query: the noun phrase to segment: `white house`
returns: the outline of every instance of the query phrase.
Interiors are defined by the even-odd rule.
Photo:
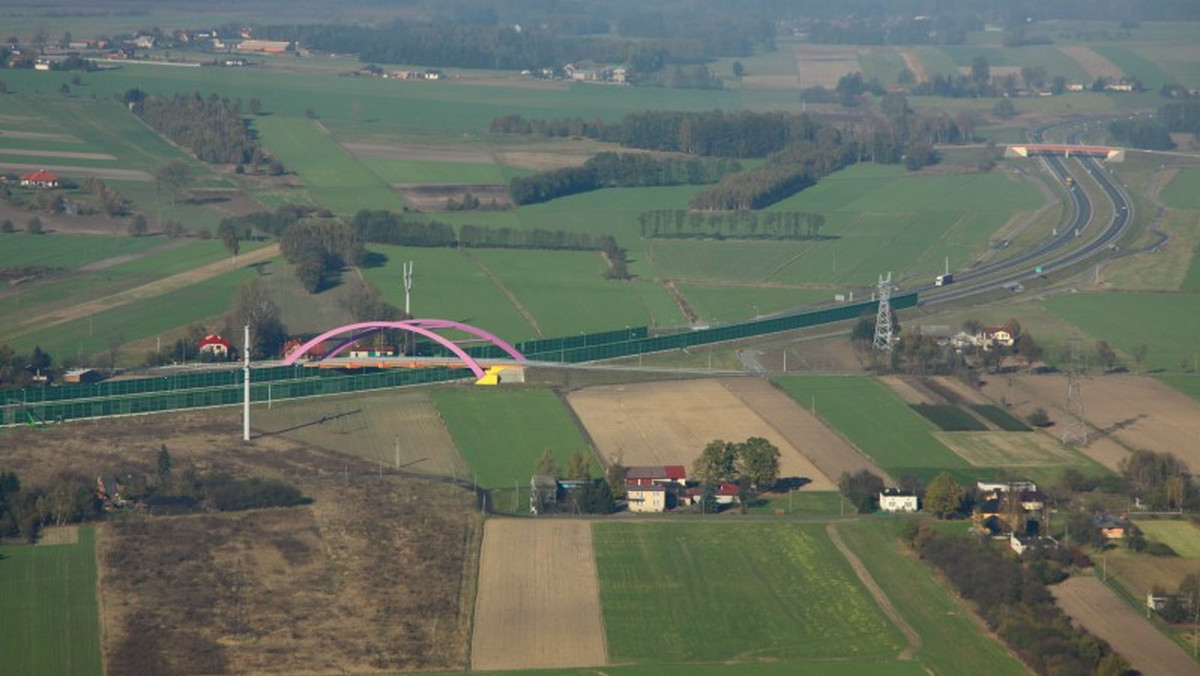
[[[879,503],[881,511],[888,512],[917,512],[919,507],[917,495],[911,491],[902,490],[897,488],[892,488],[883,490],[879,495]]]
[[[662,485],[657,484],[647,485],[638,485],[626,484],[628,508],[632,512],[664,512],[666,508],[666,488]]]

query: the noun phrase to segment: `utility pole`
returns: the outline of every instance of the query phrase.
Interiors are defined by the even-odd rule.
[[[243,419],[243,441],[250,441],[250,402],[251,398],[250,375],[250,329],[249,325],[244,325],[244,364],[243,368],[244,372],[244,396]]]

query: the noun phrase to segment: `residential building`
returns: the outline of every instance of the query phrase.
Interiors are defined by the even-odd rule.
[[[681,465],[673,465],[669,466],[634,466],[627,469],[625,477],[626,483],[639,486],[661,484],[677,484],[681,486],[686,485],[686,468]]]
[[[896,488],[889,488],[879,493],[879,500],[880,510],[886,512],[916,512],[919,508],[917,495],[913,492]]]
[[[60,183],[60,179],[56,174],[42,169],[23,175],[20,180],[21,187],[46,188],[57,188]]]
[[[626,484],[628,509],[632,512],[664,512],[666,508],[666,502],[667,490],[665,486],[658,484],[639,485],[635,484]]]

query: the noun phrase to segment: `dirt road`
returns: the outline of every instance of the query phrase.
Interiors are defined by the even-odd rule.
[[[904,636],[908,644],[906,648],[898,655],[898,659],[903,660],[911,659],[914,653],[921,647],[922,641],[920,636],[897,611],[886,594],[878,585],[857,557],[841,538],[835,523],[829,523],[826,527],[826,531],[831,541],[847,561],[863,585],[875,600],[884,614]]]

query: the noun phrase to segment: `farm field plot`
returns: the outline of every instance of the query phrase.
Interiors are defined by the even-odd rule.
[[[841,658],[894,657],[904,644],[899,632],[884,616],[826,534],[824,524],[718,523],[710,522],[679,523],[599,523],[592,527],[610,661],[619,662],[756,662],[768,660],[804,661],[808,665]]]
[[[1001,72],[1006,68],[1015,69],[1018,73],[1021,67],[1043,67],[1049,78],[1059,74],[1069,81],[1085,82],[1087,73],[1082,65],[1052,45],[1037,45],[1027,46],[1017,49],[977,45],[950,45],[940,47],[941,51],[950,57],[960,67],[969,67],[974,58],[981,55],[987,59],[993,74]]]
[[[990,674],[1027,674],[1024,666],[1001,644],[987,634],[979,623],[970,620],[969,615],[972,611],[938,581],[932,569],[914,556],[904,551],[895,531],[897,526],[892,521],[862,520],[837,525],[842,538],[855,553],[900,614],[920,636],[920,644],[913,657],[929,672],[937,674],[985,673]]]
[[[815,490],[833,490],[836,486],[803,453],[753,409],[744,403],[717,379],[593,387],[568,393],[568,402],[587,430],[602,457],[619,459],[625,466],[682,464],[689,468],[707,444],[717,438],[738,443],[750,437],[763,437],[780,448],[780,476],[806,477],[812,480],[811,488]]]
[[[1158,380],[1186,394],[1196,400],[1200,400],[1200,377],[1195,376],[1175,375],[1168,375],[1166,376],[1157,376]]]
[[[1087,464],[1086,459],[1048,435],[1023,432],[949,432],[939,431],[933,433],[938,440],[972,465],[978,467],[993,467],[1070,466]]]
[[[980,432],[987,431],[987,425],[974,417],[964,408],[954,405],[924,404],[913,404],[912,409],[946,432]]]
[[[804,44],[795,44],[794,49],[798,73],[797,81],[799,90],[819,86],[834,89],[842,76],[861,71],[859,60],[860,48],[852,46]]]
[[[485,524],[474,623],[470,652],[472,670],[556,668],[606,664],[605,639],[592,538],[592,525],[585,521],[490,518]]]
[[[75,543],[29,545],[0,548],[0,651],[6,672],[29,674],[102,674],[96,587],[95,535],[93,528],[80,528]]]
[[[1196,352],[1193,337],[1200,334],[1200,314],[1194,311],[1198,301],[1197,295],[1186,293],[1117,293],[1061,294],[1045,300],[1044,306],[1053,313],[1077,326],[1089,335],[1105,339],[1115,348],[1130,356],[1137,345],[1144,343],[1148,346],[1148,353],[1142,368],[1177,371],[1184,359],[1190,367]]]
[[[340,397],[322,397],[273,403],[269,406],[257,405],[251,415],[256,434],[281,436],[330,450],[357,456],[369,461],[381,463],[381,467],[419,473],[462,477],[469,474],[469,468],[458,452],[441,418],[429,392],[424,390],[397,390],[388,392]]]
[[[937,428],[914,411],[885,385],[872,378],[860,377],[779,377],[774,381],[796,401],[815,409],[816,416],[839,432],[877,464],[895,477],[907,472],[930,478],[941,470],[965,469],[969,464],[938,441],[933,434]]]
[[[1193,468],[1200,468],[1200,450],[1194,442],[1200,435],[1200,402],[1152,378],[1121,375],[1107,375],[1083,379],[1081,387],[1087,404],[1083,413],[1095,436],[1097,430],[1105,432],[1129,447],[1172,453]],[[1040,406],[1051,412],[1052,419],[1062,419],[1066,378],[1060,375],[1016,375],[1003,379],[992,379],[983,389],[996,400],[1004,397],[1023,413]]]
[[[1094,81],[1102,77],[1117,81],[1124,77],[1124,72],[1109,60],[1084,45],[1065,45],[1059,47],[1059,50],[1082,67],[1086,73],[1087,81]]]
[[[433,389],[433,399],[444,420],[457,447],[475,474],[478,484],[485,488],[503,488],[528,485],[539,457],[547,450],[551,450],[560,468],[565,468],[571,455],[577,451],[591,455],[591,450],[562,401],[550,390],[538,389],[454,388]],[[598,464],[593,463],[593,475],[599,475]]]
[[[1074,620],[1096,636],[1110,643],[1115,650],[1126,658],[1134,669],[1146,674],[1170,674],[1175,675],[1200,674],[1200,666],[1184,650],[1158,631],[1148,620],[1132,608],[1097,578],[1076,576],[1050,588],[1059,606]]]
[[[1181,557],[1187,558],[1200,559],[1200,528],[1191,520],[1173,520],[1139,519],[1135,522],[1149,539],[1167,544]]]
[[[1194,168],[1183,168],[1178,171],[1167,185],[1161,191],[1160,196],[1163,202],[1172,208],[1183,209],[1200,209],[1200,169]]]
[[[833,294],[831,290],[792,287],[722,284],[678,284],[677,288],[692,308],[703,320],[715,323],[738,320],[810,305],[832,298]]]
[[[1150,91],[1157,91],[1165,84],[1175,82],[1173,78],[1153,61],[1140,54],[1135,48],[1119,45],[1103,44],[1097,44],[1092,47],[1094,51],[1113,63],[1125,73],[1139,78],[1145,88]]]
[[[918,405],[933,404],[932,399],[924,393],[920,391],[905,379],[898,376],[889,375],[879,377],[880,381],[885,384],[908,404],[913,405]]]

